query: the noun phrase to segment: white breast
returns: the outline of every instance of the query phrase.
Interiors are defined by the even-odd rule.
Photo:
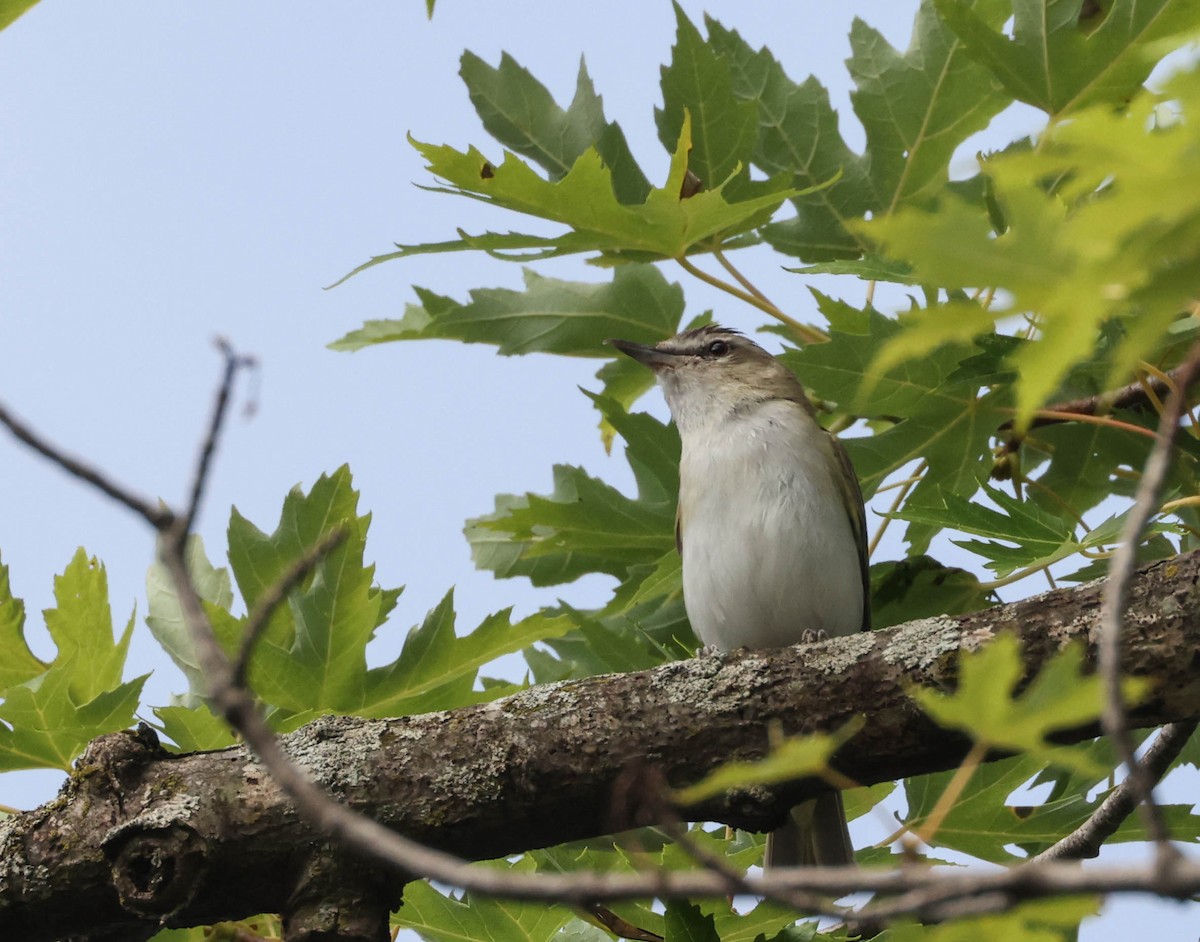
[[[693,628],[703,643],[721,649],[778,647],[798,642],[807,629],[835,636],[858,631],[862,622],[862,585],[856,540],[837,481],[840,472],[823,432],[793,401],[772,400],[703,428],[684,428],[680,486],[684,601]]]

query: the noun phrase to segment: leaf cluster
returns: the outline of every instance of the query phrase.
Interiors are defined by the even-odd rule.
[[[711,17],[696,25],[681,11],[653,119],[665,153],[653,172],[639,167],[621,125],[609,119],[584,64],[566,106],[508,54],[495,66],[468,52],[460,65],[469,98],[495,145],[460,148],[414,140],[438,191],[492,204],[521,230],[456,234],[439,243],[401,244],[352,271],[422,254],[473,251],[524,264],[576,253],[597,265],[595,280],[565,281],[527,267],[522,289],[471,288],[459,299],[421,286],[400,319],[370,320],[331,345],[341,351],[426,338],[490,344],[504,356],[537,353],[602,360],[591,397],[606,448],[619,439],[636,487],[628,494],[581,467],[556,465],[551,493],[502,494],[464,529],[476,565],[501,577],[560,587],[597,572],[616,582],[605,604],[584,608],[563,599],[522,620],[500,611],[460,635],[450,593],[402,638],[389,619],[401,590],[377,585],[365,548],[369,525],[346,467],[286,496],[276,526],[263,530],[233,509],[227,533],[227,567],[213,565],[198,539],[189,546],[189,567],[221,644],[234,655],[244,642],[248,611],[300,555],[336,526],[346,534],[277,608],[254,648],[247,675],[276,729],[289,730],[324,712],[382,716],[446,709],[499,697],[523,684],[645,668],[694,653],[673,533],[680,443],[673,427],[633,408],[652,383],[649,372],[603,345],[612,336],[651,344],[713,316],[687,310],[684,287],[663,273],[665,264],[709,282],[768,317],[783,362],[801,378],[826,422],[844,438],[879,526],[903,528],[907,557],[872,564],[874,627],[988,606],[1001,587],[1039,572],[1077,581],[1101,575],[1152,441],[1156,399],[1106,415],[1106,390],[1175,368],[1198,337],[1193,311],[1200,289],[1200,191],[1192,179],[1200,150],[1200,70],[1184,68],[1154,91],[1144,86],[1156,63],[1200,30],[1200,7],[1184,0],[919,0],[909,47],[900,51],[861,19],[850,30],[851,114],[839,115],[817,77],[791,78],[777,57]],[[903,829],[923,832],[932,845],[1000,864],[1049,845],[1095,810],[1115,761],[1101,743],[1059,750],[1045,736],[1096,715],[1098,688],[1070,652],[1022,687],[1019,652],[1003,643],[964,662],[955,692],[913,692],[938,723],[1015,756],[971,771],[906,780]],[[27,645],[23,608],[0,565],[0,768],[69,767],[90,738],[133,723],[144,678],[122,679],[133,618],[115,639],[102,567],[80,550],[55,583],[57,606],[44,614],[56,656],[42,660]],[[600,939],[594,915],[450,894],[415,884],[395,920],[426,938]],[[672,902],[662,912],[642,903],[616,907],[619,917],[666,938],[793,942],[833,933],[766,902],[742,914],[729,904]],[[164,571],[148,575],[149,629],[186,677],[188,691],[152,715],[180,750],[228,745],[231,734],[207,709],[197,656]],[[527,872],[695,865],[685,849],[652,830],[486,864]],[[1198,442],[1188,431],[1140,556],[1158,558],[1195,545]],[[963,925],[920,930],[923,937],[1066,938],[1095,905],[1088,899],[1053,911],[1036,904]],[[722,770],[705,788],[724,789],[830,772],[839,736],[789,741],[763,765]],[[812,289],[790,310],[777,307],[729,258],[747,245],[768,246],[798,279],[832,275],[843,292]],[[1015,100],[1042,111],[1045,129],[984,156],[967,179],[951,179],[951,160]],[[735,869],[761,862],[760,840],[693,828],[688,838]],[[521,683],[485,676],[489,663],[520,651],[529,673]],[[890,784],[845,793],[851,815],[867,813],[893,790]],[[1088,421],[1065,422],[1049,405],[1091,396],[1100,404]],[[947,533],[991,578],[936,558]],[[880,282],[907,293],[906,309],[887,312],[872,302]],[[1190,808],[1166,809],[1178,837],[1200,838]],[[862,153],[848,145],[838,122],[855,119],[865,133]],[[894,862],[887,843],[860,852],[863,864]],[[888,938],[914,937],[918,927],[894,926]],[[1115,839],[1145,837],[1132,820]]]

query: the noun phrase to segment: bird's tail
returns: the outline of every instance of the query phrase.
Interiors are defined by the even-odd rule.
[[[765,868],[823,865],[827,866],[853,864],[854,852],[849,836],[841,793],[834,791],[804,802],[793,808],[786,823],[768,835],[765,860]]]

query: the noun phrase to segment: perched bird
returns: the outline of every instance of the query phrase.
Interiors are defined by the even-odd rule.
[[[684,603],[692,627],[703,644],[721,650],[776,647],[870,628],[869,589],[863,501],[855,473],[843,445],[816,422],[813,407],[796,376],[767,351],[735,330],[709,325],[680,333],[653,346],[612,339],[612,346],[654,370],[681,437],[680,489],[676,520],[676,543],[682,558]],[[768,838],[767,866],[850,863],[854,860],[839,792],[797,805],[787,823]]]

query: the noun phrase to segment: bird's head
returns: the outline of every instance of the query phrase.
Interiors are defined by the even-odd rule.
[[[651,368],[661,386],[673,416],[682,433],[707,425],[760,402],[775,399],[793,399],[811,413],[811,407],[795,375],[763,348],[735,330],[712,324],[682,332],[651,346],[620,340],[607,341],[620,351]]]

